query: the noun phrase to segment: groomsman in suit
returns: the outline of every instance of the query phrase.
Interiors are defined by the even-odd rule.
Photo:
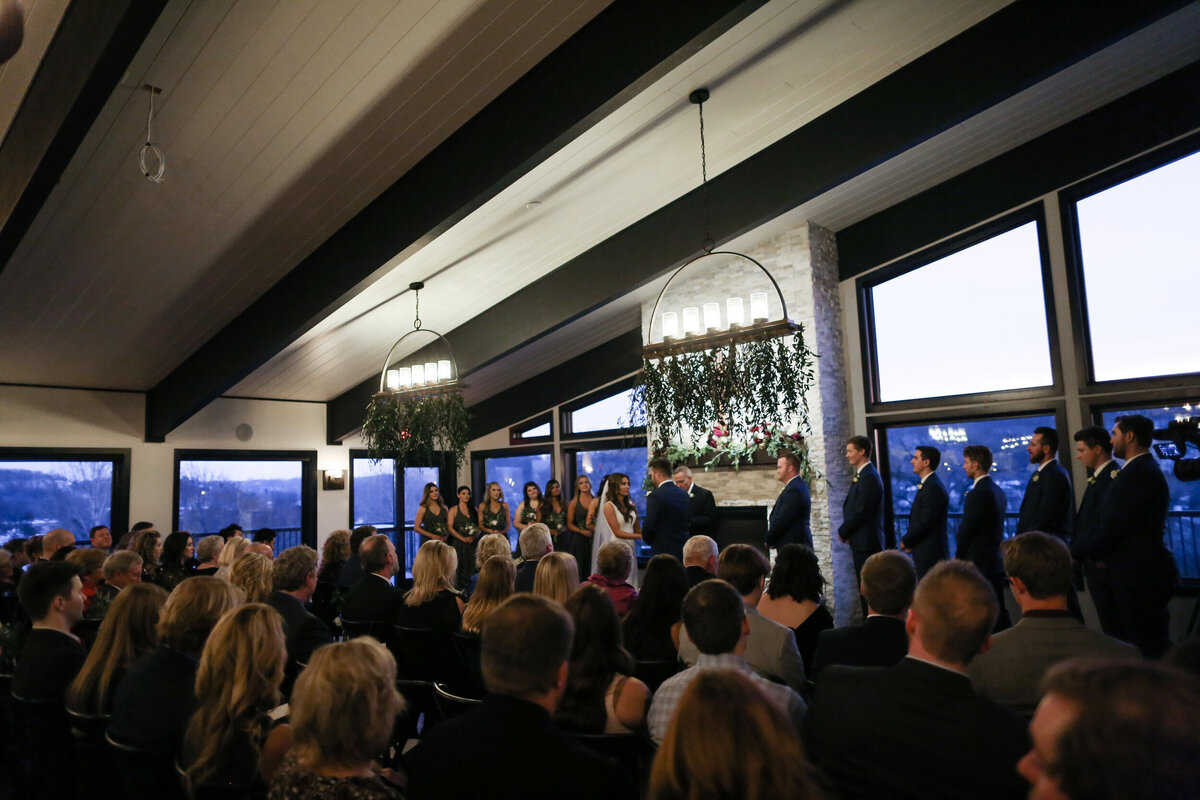
[[[650,545],[655,554],[671,554],[683,563],[683,545],[689,536],[690,500],[686,492],[671,481],[672,468],[669,460],[663,457],[656,457],[649,462],[648,467],[652,480],[657,487],[646,497],[647,514],[642,526],[643,539]]]
[[[717,516],[717,510],[715,500],[712,492],[699,486],[694,483],[691,470],[687,466],[681,465],[674,470],[673,477],[674,483],[688,494],[690,503],[690,519],[689,528],[692,536],[701,535],[712,537],[716,528]]]
[[[931,446],[918,446],[910,460],[914,473],[920,477],[920,482],[911,507],[907,532],[900,544],[903,551],[912,555],[918,580],[923,577],[938,561],[949,559],[947,528],[949,496],[936,471],[940,464],[941,455],[939,450]]]
[[[1108,431],[1098,426],[1091,426],[1076,432],[1073,437],[1076,443],[1076,457],[1088,471],[1087,485],[1076,516],[1074,534],[1071,544],[1071,554],[1076,563],[1082,565],[1087,588],[1097,611],[1103,632],[1113,637],[1118,629],[1120,617],[1107,568],[1097,563],[1093,554],[1100,528],[1100,510],[1106,495],[1120,468],[1112,458],[1112,441]]]
[[[1027,449],[1029,461],[1038,467],[1029,480],[1021,503],[1016,530],[1017,535],[1034,530],[1053,535],[1066,543],[1070,541],[1074,523],[1074,496],[1068,472],[1057,459],[1058,435],[1054,428],[1041,426],[1036,428]],[[1082,623],[1083,618],[1076,591],[1073,586],[1068,593],[1068,609]]]
[[[802,544],[813,547],[810,525],[811,499],[809,487],[800,475],[801,462],[795,454],[788,452],[777,458],[777,479],[785,485],[771,510],[765,542],[769,548],[778,548],[790,543]]]
[[[1117,417],[1111,436],[1114,457],[1126,459],[1126,463],[1114,479],[1101,504],[1099,530],[1090,552],[1091,558],[1108,571],[1118,617],[1117,628],[1111,635],[1136,645],[1147,658],[1158,658],[1170,647],[1168,603],[1174,591],[1178,576],[1174,558],[1163,542],[1170,495],[1168,485],[1156,460],[1148,453],[1154,427],[1151,420],[1141,415]]]
[[[998,601],[999,611],[995,629],[996,633],[1011,627],[1011,620],[1005,604],[1005,588],[1008,582],[1003,565],[1000,547],[1003,536],[1007,500],[1003,492],[988,475],[994,460],[990,449],[981,445],[969,445],[963,448],[964,470],[974,484],[963,496],[963,516],[957,529],[955,558],[972,562],[992,585]]]
[[[845,457],[855,472],[851,487],[843,503],[843,521],[838,530],[839,539],[851,547],[857,585],[861,585],[861,570],[867,558],[883,549],[883,484],[878,471],[870,460],[872,445],[867,436],[855,435],[846,440]],[[863,618],[867,615],[866,599],[861,599]]]

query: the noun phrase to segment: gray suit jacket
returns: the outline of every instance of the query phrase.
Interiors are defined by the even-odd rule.
[[[1074,657],[1094,655],[1137,658],[1140,654],[1134,646],[1085,627],[1066,612],[1062,616],[1025,616],[1013,627],[994,636],[991,649],[971,661],[969,671],[973,687],[978,694],[1020,715],[1031,717],[1041,697],[1040,684],[1048,668],[1060,662]]]
[[[781,681],[802,696],[807,694],[806,676],[802,659],[797,647],[793,630],[762,616],[754,608],[746,607],[750,628],[744,659],[756,672],[768,678]],[[683,627],[680,632],[679,655],[682,661],[690,667],[695,665],[700,653]]]

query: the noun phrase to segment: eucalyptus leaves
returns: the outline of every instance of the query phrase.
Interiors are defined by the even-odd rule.
[[[786,450],[794,452],[808,465],[802,435],[809,430],[807,394],[815,379],[815,354],[806,346],[802,327],[790,336],[757,339],[721,349],[680,353],[644,360],[639,389],[633,402],[644,401],[644,420],[653,440],[653,449],[679,462],[693,458],[706,468],[725,460],[736,466],[750,461],[759,450],[775,456]]]
[[[438,453],[451,453],[459,464],[463,460],[469,439],[469,414],[458,391],[438,394],[417,396],[376,396],[367,407],[361,435],[371,459],[395,459],[402,465],[418,466],[432,464]]]

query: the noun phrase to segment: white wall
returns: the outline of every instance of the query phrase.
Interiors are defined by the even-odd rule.
[[[144,519],[154,522],[162,531],[170,528],[172,518],[174,449],[316,450],[318,469],[343,470],[348,477],[350,448],[361,446],[357,437],[352,437],[342,446],[325,445],[325,404],[219,398],[166,437],[165,444],[144,443],[145,395],[136,393],[0,386],[0,447],[74,447],[127,448],[131,450],[130,522]],[[349,491],[324,491],[318,488],[317,528],[320,541],[332,530],[346,527],[349,520]],[[254,429],[250,441],[239,441],[234,430],[244,422]]]

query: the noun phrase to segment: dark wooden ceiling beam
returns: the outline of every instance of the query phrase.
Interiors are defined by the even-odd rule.
[[[708,182],[713,237],[718,243],[733,239],[1029,87],[1186,5],[1186,0],[1148,0],[1142,3],[1018,0]],[[698,188],[633,224],[446,334],[465,375],[625,294],[701,253],[701,196]],[[379,380],[375,375],[329,402],[327,439],[338,441],[360,427],[365,406]],[[541,309],[537,316],[521,312],[530,307]]]
[[[0,148],[0,272],[4,269],[166,5],[166,0],[106,0],[69,3]]]
[[[264,363],[369,284],[394,255],[432,240],[763,4],[766,0],[616,0],[418,163],[148,392],[146,408],[146,440],[155,442]]]

